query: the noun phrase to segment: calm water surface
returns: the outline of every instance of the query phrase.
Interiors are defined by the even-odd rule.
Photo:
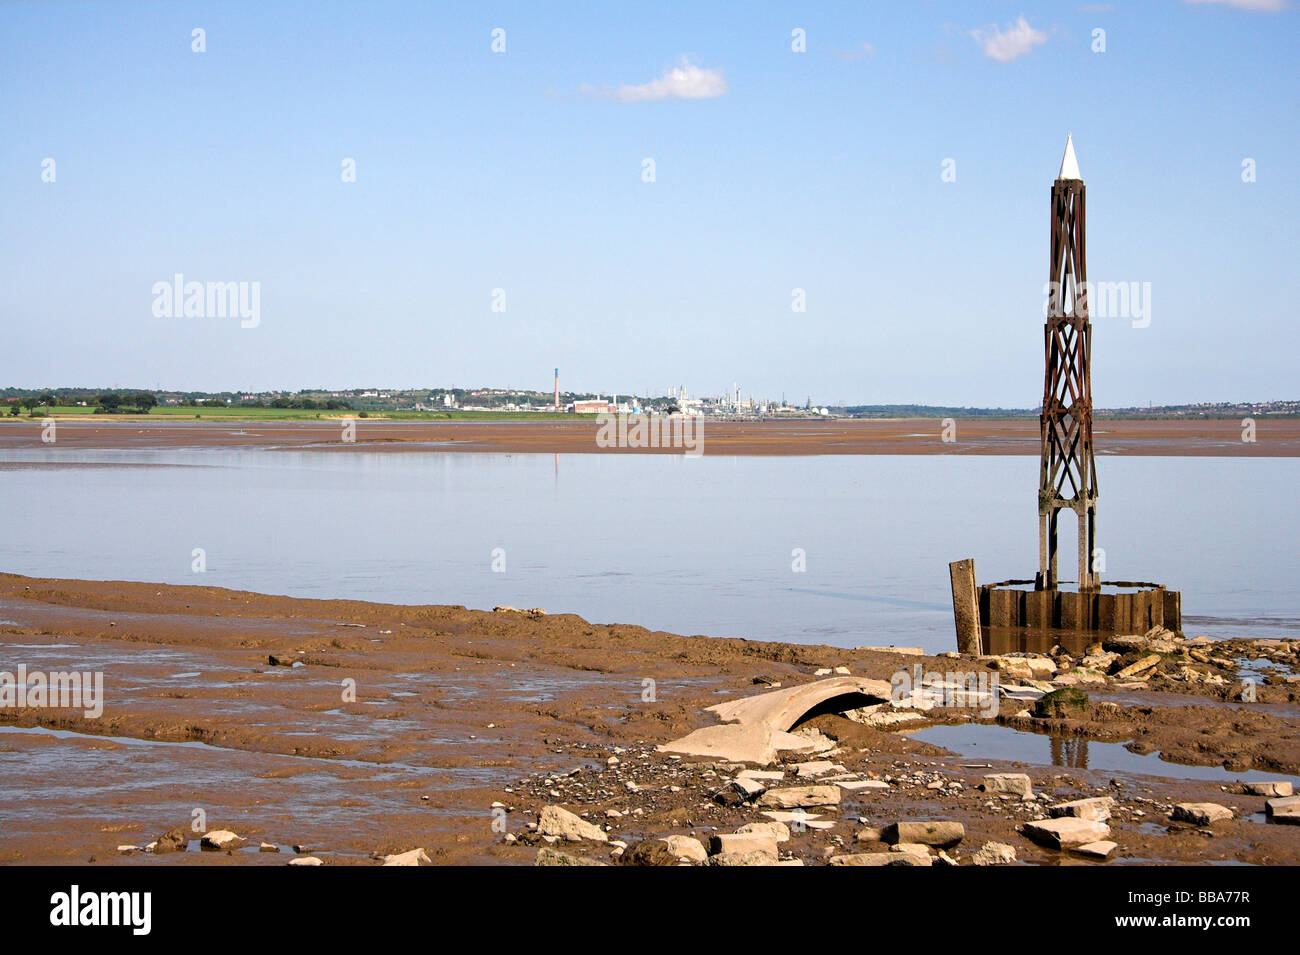
[[[491,607],[503,603],[679,632],[842,645],[918,645],[934,651],[954,648],[947,561],[974,556],[980,581],[1032,576],[1037,560],[1037,460],[1031,457],[931,456],[718,457],[277,451],[267,450],[70,451],[54,448],[0,451],[0,569],[27,575],[194,583],[292,595]],[[1288,504],[1300,479],[1300,459],[1153,458],[1101,458],[1098,539],[1106,552],[1106,578],[1159,580],[1184,592],[1185,631],[1191,634],[1283,636],[1300,634],[1296,508]],[[1062,519],[1062,554],[1074,554],[1073,527]],[[206,573],[191,570],[196,547],[206,553]],[[1072,559],[1065,557],[1062,576],[1073,576]]]

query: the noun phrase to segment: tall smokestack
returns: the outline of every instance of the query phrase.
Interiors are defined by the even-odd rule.
[[[554,409],[557,414],[560,410],[560,398],[558,372],[558,366],[554,373]]]

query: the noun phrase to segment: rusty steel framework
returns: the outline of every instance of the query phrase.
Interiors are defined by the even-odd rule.
[[[1078,583],[1080,590],[1096,589],[1101,583],[1094,569],[1097,481],[1093,447],[1090,371],[1091,335],[1086,282],[1086,187],[1078,175],[1072,144],[1067,142],[1066,160],[1051,190],[1051,264],[1047,319],[1045,325],[1045,380],[1040,424],[1041,444],[1039,500],[1040,534],[1040,570],[1034,583],[1039,590],[1058,588],[1057,536],[1059,511],[1073,509],[1078,519]]]

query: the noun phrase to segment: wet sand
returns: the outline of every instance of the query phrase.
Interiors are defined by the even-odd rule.
[[[636,626],[589,623],[573,615],[289,598],[204,587],[36,579],[0,574],[0,670],[103,670],[107,703],[101,718],[47,708],[0,709],[0,863],[284,864],[297,843],[329,864],[374,864],[373,855],[425,848],[435,863],[531,864],[537,853],[526,828],[544,805],[559,804],[602,821],[615,809],[610,836],[631,842],[666,833],[727,832],[756,818],[752,808],[721,806],[708,797],[719,776],[712,764],[668,759],[652,747],[714,721],[705,706],[756,692],[755,677],[802,684],[820,667],[848,666],[856,674],[881,679],[917,663],[940,670],[974,665],[972,661],[653,632]],[[1300,827],[1261,824],[1262,798],[1225,793],[1218,781],[1179,780],[1177,764],[1159,763],[1171,778],[1048,766],[1022,767],[1052,800],[1111,791],[1122,798],[1112,827],[1127,861],[1300,863]],[[811,862],[853,843],[859,817],[877,826],[901,817],[963,820],[972,850],[988,838],[1014,843],[1023,862],[1079,862],[1033,845],[1014,830],[1036,807],[997,803],[974,790],[982,774],[1014,764],[979,761],[827,714],[812,722],[840,740],[837,760],[857,772],[899,777],[892,789],[846,794],[833,829],[799,834],[792,845]],[[1246,713],[1210,702],[1161,708],[1152,692],[1138,705],[1100,706],[1072,731],[1112,740],[1139,738],[1141,752],[1168,749],[1186,762],[1231,765],[1249,779],[1252,769],[1300,774],[1300,720],[1294,719],[1294,692]],[[118,854],[119,845],[145,845],[172,828],[187,827],[200,809],[208,829],[229,828],[250,841],[234,853]],[[1215,825],[1213,837],[1167,823],[1159,807],[1175,800],[1210,800],[1237,805],[1241,818]],[[931,773],[964,785],[936,790],[908,781]],[[503,803],[512,844],[493,828],[492,803]],[[260,840],[280,846],[280,852],[257,852]],[[964,716],[935,714],[939,721],[961,722]]]
[[[682,453],[681,448],[616,449],[598,447],[596,421],[412,421],[356,420],[355,442],[342,441],[342,419],[311,421],[181,421],[138,417],[113,420],[58,420],[56,447],[79,449],[269,448],[345,451],[439,451],[513,453]],[[700,448],[707,455],[938,454],[1039,455],[1040,446],[1038,419],[994,419],[956,418],[955,441],[944,442],[940,419],[753,421],[703,421]],[[1098,420],[1094,426],[1095,445],[1099,455],[1300,457],[1300,418],[1259,418],[1254,442],[1243,442],[1239,420]],[[0,419],[0,449],[44,448],[39,419]]]

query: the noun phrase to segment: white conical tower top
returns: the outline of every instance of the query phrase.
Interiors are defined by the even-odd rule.
[[[1082,180],[1076,156],[1072,142],[1072,135],[1067,132],[1067,141],[1059,174],[1057,180]]]

